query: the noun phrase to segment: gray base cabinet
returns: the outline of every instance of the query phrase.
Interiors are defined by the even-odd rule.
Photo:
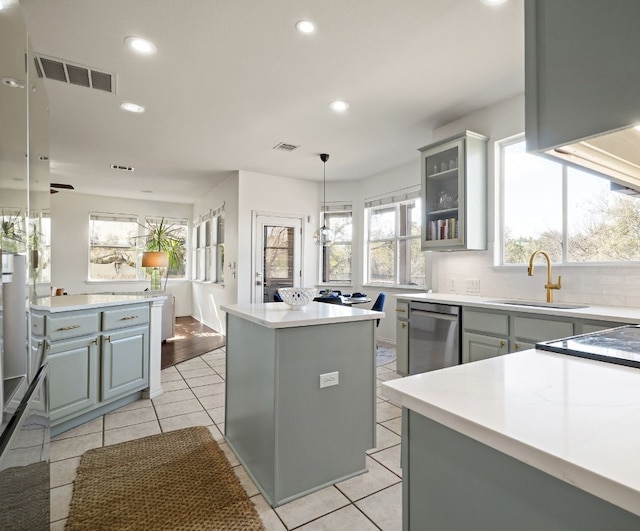
[[[375,321],[371,320],[273,329],[227,313],[225,438],[270,505],[274,507],[339,481],[366,471],[366,451],[375,447]],[[320,388],[321,375],[337,373],[336,385]]]
[[[108,412],[110,406],[119,407],[123,399],[148,387],[149,377],[149,303],[119,306],[102,310],[93,309],[57,312],[39,312],[33,320],[33,350],[38,350],[44,342],[50,366],[49,381],[50,416],[53,436],[79,423]]]
[[[403,461],[403,531],[497,530],[544,531],[600,531],[604,529],[627,531],[640,529],[640,518],[616,506],[421,415],[405,409],[403,413],[402,457]]]
[[[579,334],[593,332],[623,325],[621,323],[546,316],[472,308],[463,308],[462,359],[463,363],[477,361],[509,353],[535,348],[535,343],[552,340]]]

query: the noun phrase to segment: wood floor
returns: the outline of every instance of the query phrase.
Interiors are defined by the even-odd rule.
[[[221,347],[225,345],[225,336],[201,323],[192,317],[177,317],[175,325],[175,336],[162,343],[161,356],[161,368],[163,369]]]

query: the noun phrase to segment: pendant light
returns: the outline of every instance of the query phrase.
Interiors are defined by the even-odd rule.
[[[317,246],[328,247],[334,244],[334,234],[332,230],[325,225],[324,220],[324,214],[323,217],[323,225],[314,232],[314,241]],[[329,158],[329,154],[322,153],[320,157],[323,163],[323,214],[326,210],[326,162]]]

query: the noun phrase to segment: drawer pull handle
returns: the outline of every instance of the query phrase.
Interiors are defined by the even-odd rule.
[[[66,331],[76,329],[81,327],[81,325],[71,325],[69,326],[61,327],[56,330],[57,331]]]
[[[398,313],[406,313],[406,310],[404,309],[395,308],[397,309],[395,311]]]
[[[405,329],[407,325],[408,324],[404,322],[401,324],[401,328],[404,329]]]
[[[505,343],[502,339],[500,342],[500,348],[504,348],[505,344]],[[517,349],[517,343],[516,345],[516,351]]]
[[[140,316],[134,315],[130,316],[123,317],[119,320],[127,320],[136,319]]]
[[[90,343],[90,345],[96,345],[96,347],[98,343],[97,338],[94,338]]]
[[[110,342],[111,341],[111,337],[109,336],[104,336],[104,340],[107,342]]]

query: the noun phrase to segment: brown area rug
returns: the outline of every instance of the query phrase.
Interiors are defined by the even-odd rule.
[[[225,456],[206,427],[193,427],[91,450],[83,454],[78,469],[66,529],[87,531],[142,530],[264,530],[263,526],[253,504],[240,484]]]

